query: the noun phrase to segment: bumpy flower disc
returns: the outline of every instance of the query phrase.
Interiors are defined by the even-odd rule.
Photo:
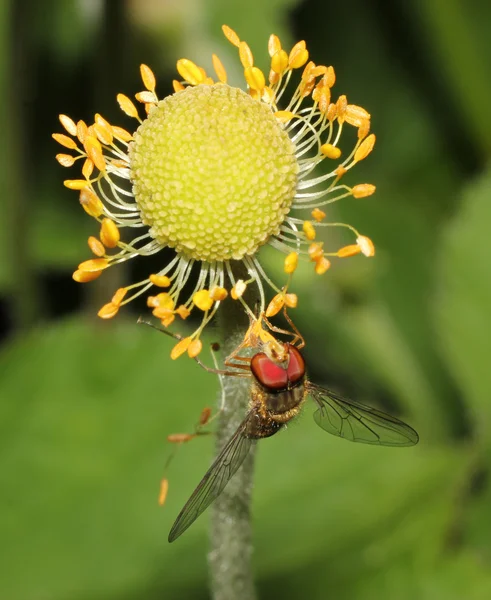
[[[278,233],[295,195],[298,168],[294,146],[268,106],[257,102],[240,89],[218,84],[192,87],[159,102],[136,132],[130,150],[131,177],[135,199],[140,209],[143,222],[150,227],[151,236],[162,244],[175,248],[178,252],[202,261],[221,261],[229,259],[241,259],[245,255],[255,253],[259,246]]]

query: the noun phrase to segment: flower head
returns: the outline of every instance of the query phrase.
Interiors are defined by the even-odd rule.
[[[295,307],[298,297],[287,291],[300,257],[313,262],[316,274],[325,273],[331,265],[330,257],[342,258],[360,253],[373,257],[373,243],[348,224],[325,222],[325,206],[349,195],[359,199],[373,194],[375,186],[364,183],[350,187],[340,182],[346,172],[371,152],[376,136],[369,134],[370,116],[363,108],[348,103],[345,95],[334,101],[331,91],[335,81],[334,69],[311,62],[304,41],[298,42],[287,54],[276,35],[271,35],[268,47],[271,63],[268,78],[255,66],[251,48],[229,27],[223,26],[224,35],[238,49],[247,87],[246,91],[228,85],[225,69],[217,56],[212,56],[216,79],[186,58],[176,63],[182,81],[173,81],[175,93],[159,101],[154,74],[145,64],[140,67],[145,90],[135,95],[145,108],[144,120],[132,100],[120,93],[117,98],[122,111],[140,123],[133,133],[111,124],[97,113],[91,126],[61,114],[60,121],[68,134],[54,134],[54,139],[76,154],[57,154],[57,160],[67,168],[82,159],[82,178],[64,181],[66,187],[79,191],[82,208],[100,223],[99,237],[89,237],[88,245],[95,257],[81,263],[72,278],[81,283],[95,280],[106,268],[134,257],[152,255],[167,247],[175,249],[175,257],[146,279],[116,291],[112,299],[98,313],[101,318],[112,318],[122,305],[156,287],[158,292],[147,297],[147,303],[165,327],[177,318],[186,319],[192,310],[202,311],[203,319],[184,350],[195,356],[201,348],[200,334],[228,294],[251,314],[243,296],[248,286],[258,287],[261,313],[271,317],[284,307]],[[284,253],[285,283],[280,289],[269,279],[258,260],[257,251],[265,243]],[[315,238],[322,227],[345,227],[353,233],[356,243],[328,251]],[[347,126],[356,128],[356,141],[350,153],[344,158],[339,145],[342,129]],[[194,291],[187,297],[182,297],[194,263],[201,265]],[[280,105],[293,73],[300,72],[300,81],[290,100]],[[326,174],[312,177],[313,170],[322,162],[334,164]],[[123,240],[119,231],[126,228],[138,231],[132,239]],[[237,263],[243,263],[249,279],[236,278]],[[274,297],[268,302],[265,287],[272,287]],[[309,211],[297,216],[298,210]]]

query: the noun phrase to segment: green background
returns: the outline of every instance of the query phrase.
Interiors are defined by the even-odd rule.
[[[71,281],[71,270],[88,256],[85,238],[97,230],[61,180],[79,175],[62,169],[53,159],[59,148],[50,138],[60,113],[89,120],[96,111],[126,128],[133,124],[118,111],[115,94],[140,91],[138,65],[144,61],[156,71],[160,97],[169,93],[177,59],[185,56],[209,68],[212,51],[220,54],[234,82],[241,76],[235,49],[224,40],[219,26],[226,22],[248,41],[260,66],[267,67],[267,36],[277,32],[286,47],[304,38],[315,63],[335,65],[337,76],[335,91],[370,111],[377,142],[374,153],[349,174],[348,183],[374,182],[378,191],[372,198],[344,200],[329,216],[346,220],[375,241],[377,258],[341,260],[321,279],[306,264],[294,277],[300,304],[293,317],[307,339],[306,355],[312,380],[402,416],[421,433],[420,445],[411,449],[372,448],[335,439],[314,426],[310,409],[284,433],[259,444],[253,508],[256,576],[260,597],[326,599],[487,599],[491,597],[491,367],[491,292],[489,235],[491,220],[491,82],[490,3],[485,0],[354,0],[339,2],[282,0],[234,2],[224,0],[26,1],[0,3],[1,158],[0,297],[2,346],[0,350],[0,597],[10,600],[108,600],[208,598],[206,567],[208,513],[172,546],[165,541],[174,517],[210,462],[213,438],[202,438],[183,448],[167,473],[171,487],[165,508],[156,503],[168,451],[167,434],[191,429],[202,407],[214,404],[218,382],[189,360],[169,361],[171,340],[135,323],[141,304],[110,322],[100,322],[94,314],[121,282],[135,279],[139,266],[121,269],[85,287]],[[264,251],[264,263],[283,280],[277,253]]]

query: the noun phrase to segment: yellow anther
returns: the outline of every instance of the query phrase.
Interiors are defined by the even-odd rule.
[[[331,266],[331,262],[325,257],[321,257],[320,259],[316,261],[315,268],[315,270],[316,274],[321,275],[325,273],[330,267]]]
[[[358,184],[352,188],[352,195],[356,198],[361,198],[365,197],[370,196],[375,192],[376,186],[369,184]]]
[[[335,85],[336,77],[334,69],[332,66],[328,66],[324,78],[326,85],[331,88]]]
[[[168,480],[165,478],[161,480],[158,501],[159,506],[163,506],[165,502],[168,492],[169,485]]]
[[[212,57],[213,67],[217,76],[218,80],[222,83],[226,83],[227,81],[227,74],[222,62],[216,54],[213,54]]]
[[[350,124],[354,126],[359,128],[365,122],[370,120],[370,114],[366,110],[359,106],[349,104],[346,108],[345,117],[345,121]]]
[[[236,300],[241,297],[244,293],[246,289],[247,285],[243,280],[239,279],[233,287],[231,291],[231,295],[232,299]]]
[[[316,231],[314,226],[311,221],[304,221],[303,224],[303,231],[307,239],[311,241],[315,239],[316,235]]]
[[[278,314],[285,304],[285,293],[280,293],[276,294],[270,302],[267,308],[265,314],[267,318],[272,317]]]
[[[306,48],[305,40],[304,42],[303,40],[296,43],[293,47],[289,55],[289,68],[294,69],[302,67],[308,60],[309,54]]]
[[[78,269],[85,272],[92,272],[101,271],[107,268],[109,264],[108,260],[104,258],[97,258],[95,259],[90,259],[79,264]]]
[[[158,306],[152,312],[153,316],[160,319],[161,323],[166,327],[174,321],[175,317],[172,309]]]
[[[311,260],[312,261],[316,262],[319,260],[323,257],[323,249],[322,244],[317,243],[313,243],[309,246],[308,253]]]
[[[328,158],[335,160],[340,158],[341,154],[341,150],[337,147],[331,144],[323,144],[320,149],[321,153]]]
[[[288,293],[284,294],[284,302],[286,307],[289,308],[296,308],[298,304],[298,298],[296,294],[291,293]]]
[[[226,289],[222,287],[217,286],[213,286],[210,290],[209,295],[210,293],[210,298],[214,301],[222,301],[227,297],[228,293]]]
[[[331,93],[330,89],[327,85],[323,84],[323,85],[316,87],[313,93],[313,100],[317,101],[319,110],[322,114],[326,114],[330,105],[331,99]]]
[[[87,158],[84,162],[82,169],[82,173],[86,180],[89,180],[93,172],[94,167],[94,163],[91,159]]]
[[[360,246],[356,244],[351,244],[353,245],[348,245],[338,250],[337,255],[337,256],[341,258],[350,257],[358,254],[362,251]]]
[[[71,138],[63,134],[53,133],[55,134],[52,134],[53,139],[59,143],[61,145],[69,149],[77,149],[77,145],[75,141]]]
[[[174,312],[177,314],[184,320],[189,317],[191,311],[183,305],[180,305]]]
[[[97,219],[102,213],[103,215],[104,208],[103,204],[93,191],[87,188],[81,190],[79,199],[80,203],[87,214]]]
[[[88,245],[90,249],[96,256],[100,257],[104,257],[106,253],[105,247],[104,246],[98,239],[91,235],[88,239]]]
[[[150,282],[154,285],[158,287],[165,288],[169,287],[171,284],[171,280],[168,276],[162,275],[151,274],[149,277]]]
[[[326,213],[318,208],[316,208],[312,210],[311,214],[313,219],[317,222],[322,222],[326,216]]]
[[[126,95],[119,93],[117,96],[117,100],[119,104],[122,111],[130,117],[134,118],[138,118],[138,112],[136,107],[132,101]]]
[[[214,302],[210,295],[209,290],[204,289],[197,292],[193,295],[193,303],[201,310],[205,312],[209,310],[212,306]]]
[[[111,248],[115,248],[118,244],[120,240],[120,233],[118,228],[114,221],[108,218],[104,218],[101,224],[100,234],[100,238],[102,242],[106,247]]]
[[[362,123],[358,129],[358,138],[359,140],[363,140],[368,134],[370,130],[370,122],[371,121],[367,120]]]
[[[222,30],[227,40],[234,45],[234,46],[239,47],[240,43],[240,39],[236,32],[228,26],[226,25],[222,25]]]
[[[87,129],[88,129],[86,124],[83,120],[79,120],[77,123],[76,127],[77,131],[77,137],[81,144],[83,144],[85,140],[85,138],[87,134]]]
[[[55,158],[63,167],[69,167],[73,165],[76,159],[72,156],[67,154],[57,154]]]
[[[155,307],[170,310],[174,310],[175,304],[174,300],[170,294],[166,292],[163,292],[158,294],[154,297]],[[148,300],[147,303],[148,305]]]
[[[270,57],[272,57],[278,52],[282,49],[280,40],[278,36],[274,34],[271,34],[268,41],[268,52]]]
[[[105,171],[106,165],[104,157],[102,152],[102,148],[99,140],[95,137],[87,136],[85,140],[84,147],[88,157],[100,171]]]
[[[370,134],[360,145],[356,151],[354,157],[354,162],[358,162],[364,159],[369,155],[373,148],[376,140],[375,134]]]
[[[76,136],[77,132],[77,127],[75,123],[71,118],[66,115],[60,113],[59,118],[60,122],[64,128],[70,135],[75,136]]]
[[[278,111],[274,113],[275,118],[279,121],[283,123],[289,122],[292,119],[296,116],[294,112],[288,111]]]
[[[287,69],[289,62],[288,54],[283,50],[278,50],[271,58],[271,69],[278,75],[283,73]]]
[[[116,305],[111,302],[106,304],[105,304],[97,313],[100,318],[105,319],[110,319],[114,317],[118,312],[120,307]]]
[[[254,61],[252,52],[250,48],[246,42],[241,41],[239,45],[239,58],[244,69],[246,69],[253,66]]]
[[[80,283],[84,283],[92,281],[98,278],[102,273],[102,271],[96,271],[90,272],[77,270],[73,273],[72,277],[76,282]]]
[[[190,358],[194,358],[199,355],[202,349],[202,343],[200,339],[194,339],[190,344],[187,351]]]
[[[261,93],[264,88],[266,83],[264,75],[260,69],[256,67],[249,67],[245,69],[244,74],[245,79],[249,87]]]
[[[119,306],[123,300],[127,293],[128,289],[126,288],[119,288],[115,293],[113,296],[111,301],[114,305]]]
[[[66,180],[63,182],[64,186],[70,189],[75,190],[81,190],[85,188],[89,185],[88,181],[84,179],[85,180]]]
[[[325,114],[328,121],[333,121],[336,117],[337,109],[336,104],[330,103]]]
[[[154,104],[158,101],[154,93],[149,91],[143,91],[136,94],[135,93],[135,97],[138,102],[149,104]]]
[[[99,123],[94,123],[94,129],[96,133],[98,140],[103,144],[107,145],[111,145],[113,141],[113,135],[112,128],[109,126],[103,125]]]
[[[173,348],[171,352],[171,359],[175,360],[176,359],[186,352],[192,341],[192,337],[188,337],[181,339]]]
[[[132,140],[133,138],[132,134],[123,128],[116,126],[112,126],[112,131],[115,137],[119,140],[124,142],[128,142]]]
[[[171,443],[175,443],[179,444],[187,442],[193,439],[194,439],[195,435],[186,433],[177,433],[175,434],[171,434],[167,436],[167,441]]]
[[[151,92],[155,92],[156,82],[155,76],[152,70],[145,64],[140,64],[140,72],[143,83],[146,89]]]
[[[158,306],[158,300],[156,296],[148,296],[147,299],[147,306],[151,308],[157,308]]]
[[[177,80],[173,80],[172,82],[173,88],[175,93],[182,91],[186,88],[185,87],[182,83]]]
[[[298,253],[296,252],[292,252],[286,256],[284,263],[284,269],[285,273],[290,274],[292,274],[296,269],[298,265]]]
[[[179,59],[177,62],[177,71],[185,81],[192,85],[197,85],[203,82],[205,77],[199,67],[195,63],[188,59]]]
[[[344,122],[348,104],[347,103],[347,98],[345,95],[341,95],[336,103],[337,113],[337,117],[339,121],[340,122]]]
[[[360,248],[363,254],[368,257],[373,257],[375,254],[375,248],[373,243],[371,239],[365,236],[361,235],[356,238],[357,244]]]
[[[268,77],[269,84],[271,85],[275,85],[280,79],[280,75],[274,71],[275,70],[270,69]]]

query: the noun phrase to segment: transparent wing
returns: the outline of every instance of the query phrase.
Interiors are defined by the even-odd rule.
[[[168,541],[171,542],[178,538],[208,507],[221,493],[229,481],[244,461],[252,445],[256,440],[246,437],[247,428],[250,421],[255,416],[251,410],[232,437],[227,443],[205,475],[179,514],[170,531]]]
[[[332,434],[351,441],[386,446],[412,446],[419,442],[419,437],[416,431],[405,423],[394,417],[376,409],[362,405],[308,382],[306,386],[307,391],[313,398],[319,407],[313,415],[316,423],[323,429]]]

